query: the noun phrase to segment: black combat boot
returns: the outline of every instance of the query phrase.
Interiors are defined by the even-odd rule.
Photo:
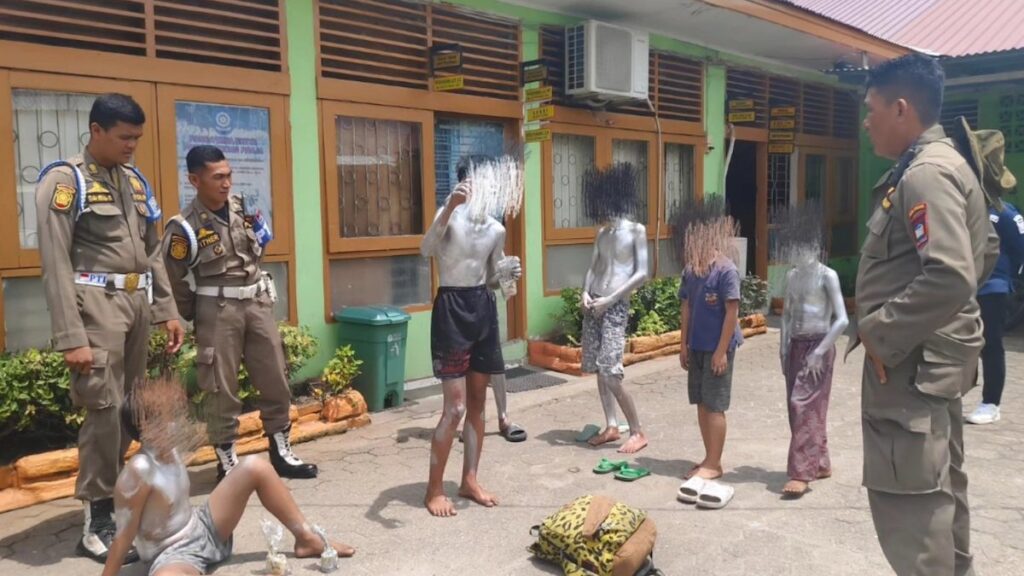
[[[307,464],[297,457],[292,450],[289,439],[290,425],[283,430],[269,436],[269,451],[270,461],[276,471],[281,478],[304,479],[315,478],[318,474],[318,467],[314,464]]]

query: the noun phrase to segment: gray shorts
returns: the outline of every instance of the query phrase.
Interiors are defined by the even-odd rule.
[[[688,386],[689,403],[693,405],[702,405],[711,412],[726,412],[730,406],[731,394],[732,375],[735,351],[727,352],[727,367],[725,373],[720,376],[714,375],[712,371],[712,362],[713,352],[691,351],[689,353]]]
[[[230,557],[232,549],[232,537],[225,542],[220,540],[217,534],[207,502],[201,507],[192,509],[193,516],[189,532],[184,538],[165,549],[152,561],[148,574],[151,576],[164,567],[176,564],[183,564],[195,567],[202,574],[207,574],[210,568],[225,561]]]
[[[582,338],[582,356],[581,371],[585,373],[599,373],[603,375],[625,375],[622,362],[626,343],[626,331],[629,315],[629,299],[623,299],[610,306],[602,315],[597,316],[588,311],[584,311]]]

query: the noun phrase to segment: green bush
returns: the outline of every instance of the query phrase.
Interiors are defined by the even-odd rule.
[[[634,292],[630,300],[629,322],[627,328],[627,336],[659,334],[679,329],[679,311],[680,303],[678,295],[681,280],[677,277],[656,278],[646,283]],[[554,315],[558,328],[561,343],[573,346],[580,346],[583,320],[581,304],[582,292],[581,288],[567,288],[560,291],[561,307]]]
[[[74,441],[83,419],[84,412],[71,406],[69,373],[61,353],[31,349],[17,354],[0,354],[0,443],[0,462],[8,461],[27,452],[63,447]]]
[[[554,315],[560,335],[564,338],[564,343],[573,346],[580,346],[583,318],[581,305],[582,299],[582,288],[565,288],[560,292],[561,307]]]
[[[652,336],[662,334],[670,331],[660,315],[655,311],[648,311],[638,324],[638,327],[634,335],[637,336]]]
[[[764,310],[768,303],[768,283],[755,275],[749,274],[741,281],[741,298],[739,316],[744,317]]]
[[[323,370],[321,382],[311,386],[312,396],[321,402],[328,397],[339,394],[347,389],[355,378],[361,374],[360,368],[364,361],[357,358],[355,352],[350,345],[338,347],[335,354]]]

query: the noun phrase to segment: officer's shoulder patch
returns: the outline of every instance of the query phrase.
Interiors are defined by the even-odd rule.
[[[56,211],[65,212],[69,212],[73,204],[76,193],[75,189],[69,185],[60,183],[55,186],[51,201],[51,208]]]
[[[990,214],[989,216],[990,220],[993,224],[997,224],[1000,220],[1000,216],[997,214]]]
[[[188,241],[184,236],[177,234],[172,234],[171,237],[168,252],[169,256],[174,260],[179,261],[183,261],[188,257],[189,247]]]
[[[1020,234],[1024,235],[1024,217],[1020,213],[1014,216],[1013,220],[1016,224]]]
[[[918,250],[922,249],[928,245],[927,203],[921,202],[912,207],[908,215],[915,243]]]

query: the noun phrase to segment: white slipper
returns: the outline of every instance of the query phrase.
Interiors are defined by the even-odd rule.
[[[698,507],[710,509],[722,509],[730,502],[734,495],[734,487],[717,481],[711,481],[706,483],[698,498],[696,503]]]
[[[677,492],[677,500],[684,503],[691,504],[697,503],[700,496],[707,487],[708,482],[699,476],[693,476],[681,484]]]

